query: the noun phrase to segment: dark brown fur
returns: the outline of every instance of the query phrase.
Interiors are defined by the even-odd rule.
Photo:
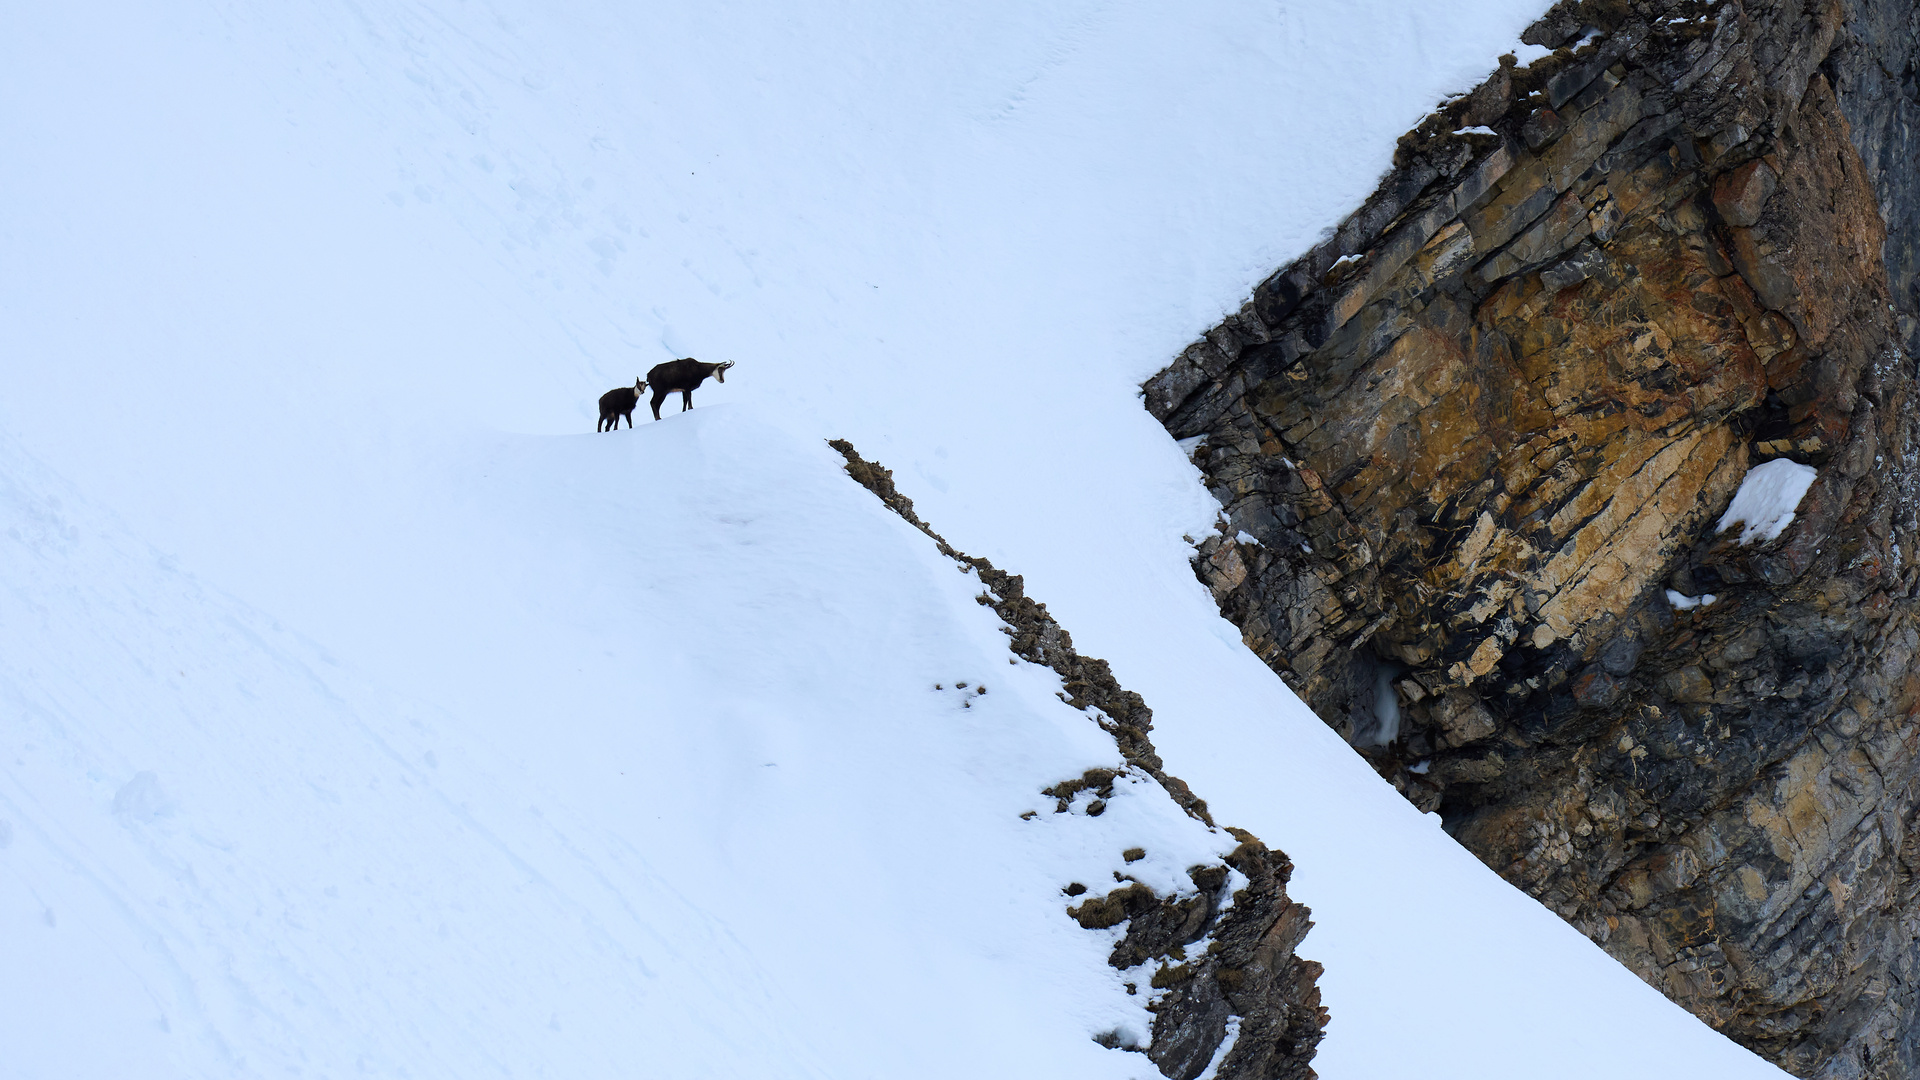
[[[704,363],[692,358],[684,358],[657,365],[648,372],[646,383],[653,388],[651,407],[655,421],[661,419],[660,406],[670,393],[677,391],[683,395],[683,412],[691,408],[691,394],[710,374],[724,384],[724,371],[732,366],[734,362]]]
[[[637,404],[641,393],[647,389],[647,383],[643,380],[636,380],[634,387],[620,387],[603,394],[599,399],[599,422],[595,431],[609,431],[617,429],[619,420],[623,417],[627,420],[628,428],[632,427],[631,415]]]

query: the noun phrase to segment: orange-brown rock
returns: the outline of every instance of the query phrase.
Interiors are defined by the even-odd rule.
[[[1909,825],[1920,813],[1920,677],[1910,672],[1920,648],[1912,362],[1920,180],[1889,144],[1920,124],[1920,93],[1904,99],[1886,73],[1912,70],[1920,27],[1911,9],[1874,1],[1660,3],[1561,5],[1529,33],[1551,48],[1596,25],[1598,38],[1523,69],[1512,66],[1402,139],[1394,172],[1330,240],[1262,284],[1249,302],[1144,387],[1148,406],[1177,437],[1207,436],[1195,456],[1229,521],[1200,547],[1195,568],[1253,649],[1415,803],[1440,811],[1453,836],[1707,1022],[1802,1076],[1920,1076],[1920,848]],[[1779,538],[1745,547],[1715,527],[1751,467],[1783,457],[1818,471]],[[1472,113],[1500,137],[1454,136]]]

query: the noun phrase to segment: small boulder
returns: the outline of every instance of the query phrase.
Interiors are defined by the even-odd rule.
[[[1565,122],[1555,110],[1543,106],[1532,114],[1521,127],[1521,135],[1530,150],[1537,151],[1561,136],[1567,128]]]
[[[1762,160],[1753,160],[1719,177],[1714,184],[1712,197],[1715,208],[1726,223],[1737,228],[1750,227],[1758,221],[1764,205],[1777,186],[1777,175]]]
[[[1449,746],[1460,746],[1486,738],[1495,732],[1497,724],[1489,710],[1470,692],[1458,688],[1447,692],[1433,707],[1433,716],[1440,726]]]
[[[1624,694],[1625,688],[1620,679],[1600,668],[1589,668],[1571,681],[1571,691],[1577,703],[1586,708],[1603,708],[1614,704]]]
[[[1674,701],[1685,703],[1706,703],[1712,700],[1714,691],[1710,680],[1698,665],[1688,665],[1666,675],[1663,681],[1663,688]]]

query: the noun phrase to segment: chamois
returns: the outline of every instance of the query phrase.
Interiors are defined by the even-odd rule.
[[[716,363],[704,363],[692,358],[684,358],[656,365],[648,372],[646,382],[653,387],[651,406],[655,421],[661,420],[660,406],[670,393],[677,391],[683,395],[683,412],[691,408],[691,394],[710,374],[724,384],[724,372],[735,364],[731,361]]]
[[[599,398],[599,422],[595,431],[611,431],[617,429],[619,421],[623,416],[627,421],[628,427],[632,427],[631,414],[634,410],[641,394],[647,389],[647,382],[638,379],[633,387],[623,387],[608,391]]]

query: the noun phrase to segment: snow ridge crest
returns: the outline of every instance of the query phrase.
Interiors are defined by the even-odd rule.
[[[1227,828],[1239,845],[1218,863],[1189,868],[1194,893],[1159,896],[1145,884],[1116,873],[1120,885],[1098,897],[1077,881],[1064,888],[1069,897],[1088,897],[1065,912],[1085,929],[1101,931],[1126,924],[1108,962],[1123,972],[1155,962],[1148,984],[1161,995],[1148,1007],[1157,1015],[1146,1043],[1121,1030],[1096,1036],[1105,1046],[1144,1052],[1167,1078],[1193,1080],[1209,1070],[1220,1080],[1305,1080],[1315,1074],[1309,1065],[1328,1018],[1316,983],[1322,967],[1295,952],[1312,924],[1309,910],[1285,893],[1293,863],[1246,830]],[[1190,816],[1217,829],[1205,803],[1182,780],[1167,773],[1150,740],[1152,713],[1138,694],[1121,687],[1106,661],[1082,656],[1043,604],[1025,595],[1023,579],[954,548],[916,515],[911,499],[897,491],[891,471],[862,458],[846,440],[830,440],[852,478],[938,545],[940,552],[976,574],[985,587],[976,599],[999,614],[1013,654],[1051,669],[1063,679],[1062,700],[1085,713],[1114,739],[1124,766],[1093,770],[1045,789],[1059,813],[1071,813],[1088,792],[1082,812],[1097,816],[1118,781],[1151,778]]]

